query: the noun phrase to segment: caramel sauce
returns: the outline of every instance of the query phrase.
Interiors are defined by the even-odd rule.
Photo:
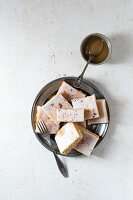
[[[83,47],[83,55],[86,60],[90,59],[89,58],[89,53],[93,54],[97,54],[100,50],[101,49],[102,41],[100,38],[96,37],[90,37],[85,43]],[[105,40],[103,44],[103,49],[101,53],[92,60],[91,63],[97,64],[103,62],[107,57],[109,53],[109,49],[107,44]]]

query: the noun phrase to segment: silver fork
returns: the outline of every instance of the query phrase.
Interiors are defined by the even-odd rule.
[[[36,123],[36,124],[40,132],[43,136],[44,138],[48,143],[51,148],[51,149],[53,153],[58,167],[62,175],[66,178],[68,177],[68,173],[67,169],[61,160],[56,153],[52,144],[51,137],[50,139],[50,134],[45,123],[43,122],[45,121],[39,121],[37,122]]]

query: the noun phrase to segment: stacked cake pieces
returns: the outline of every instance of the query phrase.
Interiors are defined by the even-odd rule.
[[[81,98],[86,96],[84,93],[74,88],[64,81],[63,81],[57,93],[57,94],[61,94],[68,102],[71,102],[72,99],[76,99]]]
[[[76,123],[75,123],[70,122],[66,124],[60,129],[55,137],[56,142],[61,153],[63,154],[67,154],[80,142],[82,138],[82,134],[81,131]]]
[[[37,106],[37,110],[36,119],[37,123],[39,121],[44,121],[47,127],[49,132],[51,133],[49,134],[53,134],[57,133],[60,127],[59,124],[57,126],[48,116],[47,114],[46,116],[46,114],[43,110],[41,106]],[[38,133],[40,133],[39,129],[38,128],[36,124],[36,129],[34,130]]]
[[[82,127],[80,126],[79,128],[81,132],[82,136],[82,140],[76,145],[75,149],[85,155],[89,156],[91,153],[99,138],[99,136]]]
[[[91,125],[91,124],[108,123],[108,118],[105,99],[100,99],[96,100],[95,94],[91,95],[92,96],[87,96],[82,92],[74,88],[64,81],[63,81],[56,95],[52,97],[49,101],[45,103],[42,107],[40,106],[37,107],[36,121],[40,120],[44,121],[50,133],[51,134],[55,134],[55,140],[57,144],[61,154],[68,154],[73,148],[85,155],[89,156],[96,144],[99,138],[99,136],[91,132],[86,128],[86,124]],[[60,126],[60,122],[65,122],[61,128]],[[36,126],[36,132],[40,133],[39,131]]]

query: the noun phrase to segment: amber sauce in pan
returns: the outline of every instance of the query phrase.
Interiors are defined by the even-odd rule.
[[[100,51],[102,43],[102,40],[100,38],[96,37],[90,37],[85,43],[82,50],[84,58],[87,60],[89,59],[89,51],[92,54],[96,54]],[[93,63],[97,64],[103,62],[107,57],[109,53],[109,49],[107,44],[105,40],[103,44],[103,49],[101,53],[92,60],[91,63]]]

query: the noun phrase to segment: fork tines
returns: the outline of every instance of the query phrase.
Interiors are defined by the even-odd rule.
[[[45,121],[39,121],[37,122],[36,123],[36,124],[41,134],[43,134],[48,135],[49,133],[49,132],[45,123],[43,122]]]

